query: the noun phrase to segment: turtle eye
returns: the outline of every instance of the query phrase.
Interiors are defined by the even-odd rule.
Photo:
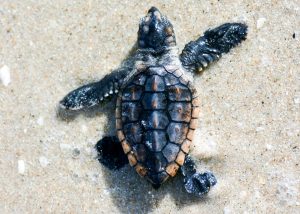
[[[166,35],[171,36],[173,33],[173,28],[171,27],[166,27],[165,30]]]

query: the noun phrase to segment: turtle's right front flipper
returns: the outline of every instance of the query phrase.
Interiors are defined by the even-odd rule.
[[[129,72],[129,69],[125,69],[118,70],[112,73],[107,75],[101,80],[97,82],[88,84],[78,88],[66,95],[60,102],[60,108],[68,110],[79,110],[85,108],[94,106],[100,103],[106,99],[113,96],[117,94],[125,78]]]
[[[204,35],[200,37],[196,40],[188,43],[183,50],[180,56],[180,59],[184,67],[191,71],[201,71],[207,67],[210,64],[220,58],[222,54],[227,53],[233,48],[246,39],[247,31],[247,25],[240,23],[226,23],[216,28],[207,30]]]

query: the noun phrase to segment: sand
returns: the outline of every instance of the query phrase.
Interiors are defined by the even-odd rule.
[[[0,90],[0,213],[192,213],[300,213],[300,117],[299,113],[300,101],[300,0],[238,1],[234,0],[206,1],[85,1],[57,1],[2,0],[0,6],[0,70],[5,72],[1,74]],[[119,66],[120,62],[127,56],[136,40],[139,20],[153,4],[167,15],[174,25],[180,50],[189,41],[195,39],[207,29],[232,21],[242,21],[249,25],[248,39],[196,78],[195,84],[202,101],[202,108],[192,154],[197,160],[199,171],[212,170],[219,182],[206,198],[198,200],[185,193],[180,175],[164,184],[159,190],[155,190],[131,168],[127,166],[118,171],[110,171],[97,162],[93,148],[96,142],[104,136],[114,134],[113,110],[114,102],[98,108],[96,112],[80,114],[66,121],[57,116],[57,105],[60,99],[70,91],[86,83],[98,80]]]

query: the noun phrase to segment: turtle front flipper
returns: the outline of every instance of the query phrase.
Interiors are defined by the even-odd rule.
[[[180,59],[184,67],[193,72],[197,71],[201,71],[207,67],[210,64],[220,58],[222,54],[227,53],[234,47],[246,39],[247,31],[247,25],[240,23],[226,23],[216,28],[206,31],[203,36],[194,41],[189,42],[185,47],[180,55]]]
[[[78,88],[66,95],[60,102],[60,108],[68,110],[79,110],[85,108],[94,106],[113,96],[117,94],[125,78],[130,71],[128,68],[126,68],[119,70],[107,75],[101,80],[97,82],[91,83]]]
[[[206,172],[202,174],[196,172],[195,164],[194,162],[188,154],[182,167],[181,168],[181,172],[184,177],[184,186],[187,192],[195,195],[199,197],[203,196],[208,193],[211,187],[215,185],[217,181],[214,175],[210,172]]]
[[[112,170],[115,170],[120,168],[127,164],[128,164],[128,160],[126,155],[125,155],[122,147],[120,142],[116,136],[107,136],[96,143],[95,148],[97,150],[98,154],[98,159],[100,163],[101,163],[108,168]]]

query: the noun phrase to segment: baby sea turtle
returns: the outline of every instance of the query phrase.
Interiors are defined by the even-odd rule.
[[[114,169],[120,168],[128,162],[140,176],[144,177],[152,183],[153,187],[157,188],[170,177],[174,177],[179,169],[184,176],[183,183],[187,192],[200,196],[206,194],[213,185],[217,183],[215,176],[209,172],[201,174],[196,171],[194,162],[188,154],[193,139],[194,131],[197,127],[198,118],[200,107],[199,98],[193,85],[193,76],[204,69],[242,41],[246,39],[247,25],[240,23],[227,23],[213,29],[208,30],[198,39],[187,44],[180,55],[178,52],[174,30],[170,21],[156,8],[152,7],[144,18],[140,21],[138,34],[137,49],[134,54],[122,63],[120,68],[107,75],[100,81],[83,86],[69,93],[60,103],[60,107],[65,110],[78,110],[96,105],[114,96],[117,96],[116,111],[116,121],[117,137],[105,137],[96,144],[100,156],[99,159],[104,165]]]

